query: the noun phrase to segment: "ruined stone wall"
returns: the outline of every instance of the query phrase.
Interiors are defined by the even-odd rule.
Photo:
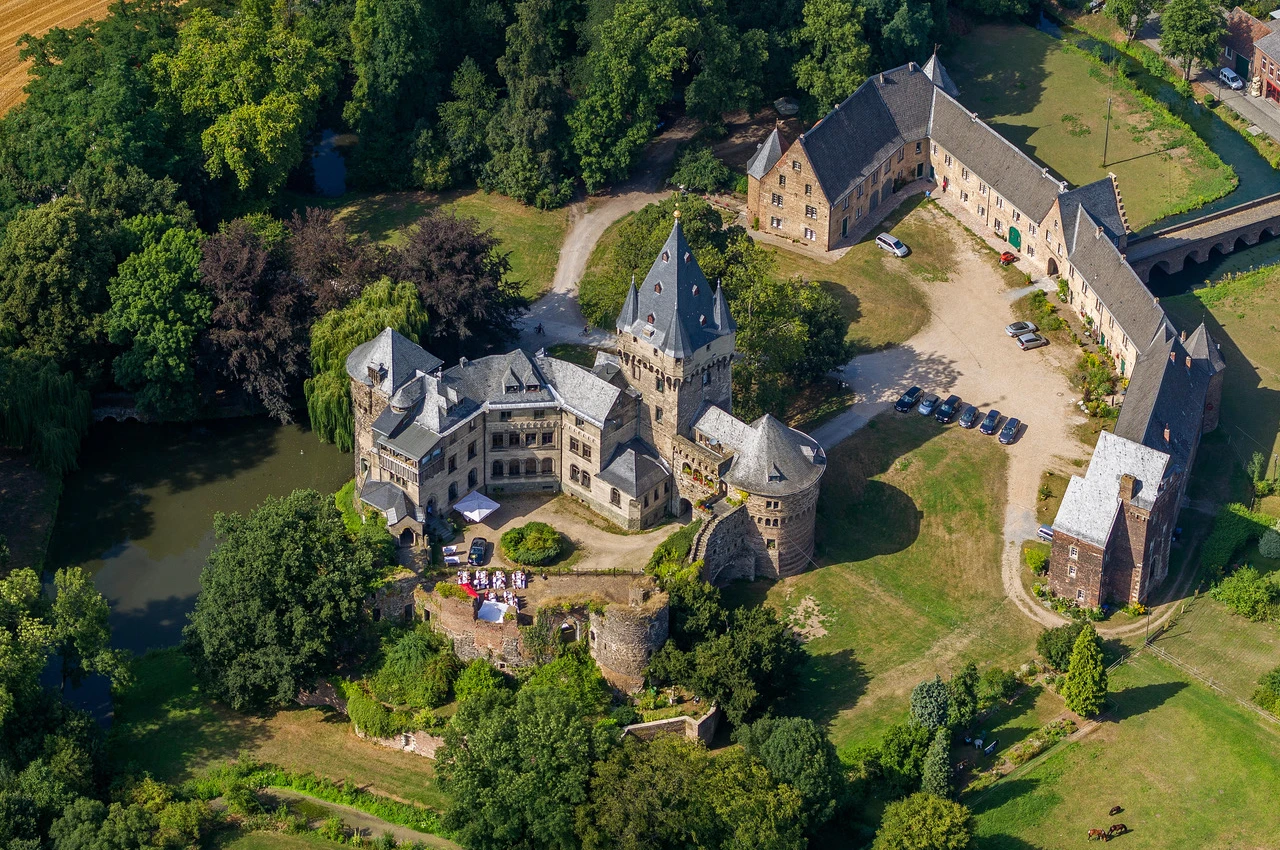
[[[431,759],[435,759],[437,752],[444,744],[444,738],[422,730],[414,732],[407,732],[388,737],[373,737],[353,725],[356,735],[361,738],[378,746],[411,753]]]
[[[659,720],[627,725],[623,729],[623,736],[630,735],[645,741],[650,741],[662,734],[677,734],[709,744],[718,728],[721,713],[718,707],[713,706],[709,712],[700,718],[696,719],[687,715]]]
[[[707,519],[707,526],[701,530],[690,553],[691,560],[703,560],[702,577],[715,585],[724,585],[737,579],[755,580],[757,567],[757,553],[748,540],[752,522],[745,503],[727,514]]]
[[[418,618],[418,609],[415,593],[421,582],[417,575],[409,574],[392,579],[378,588],[366,599],[365,606],[375,621],[382,619],[401,620],[405,622],[411,622]]]
[[[510,620],[499,623],[490,623],[476,618],[480,600],[445,597],[432,593],[425,596],[428,623],[452,641],[455,654],[464,662],[479,658],[487,659],[501,670],[509,666],[523,666],[529,663],[524,656],[517,621]]]
[[[625,690],[634,690],[641,685],[650,658],[667,640],[669,633],[669,602],[667,594],[637,581],[628,604],[615,603],[606,607],[602,613],[591,611],[589,619],[589,645],[590,653],[611,683]]]

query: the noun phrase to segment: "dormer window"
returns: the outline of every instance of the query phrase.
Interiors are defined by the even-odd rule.
[[[659,282],[655,282],[654,289],[655,293],[661,294],[662,290],[662,284]]]
[[[669,252],[663,251],[661,258],[664,263],[669,261],[670,257]]]
[[[684,263],[688,263],[691,259],[691,252],[686,251],[683,256]]]
[[[505,385],[505,392],[509,394],[521,392],[521,385]]]
[[[706,324],[706,319],[705,315],[700,315],[699,320],[700,326],[705,326]]]
[[[695,284],[692,288],[692,295],[696,297],[699,293],[699,286]]]
[[[540,389],[540,385],[536,384],[532,384],[525,387],[526,392],[538,392]]]

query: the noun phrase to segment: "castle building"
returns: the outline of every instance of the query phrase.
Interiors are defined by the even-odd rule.
[[[441,360],[390,328],[353,350],[347,359],[355,419],[355,477],[360,500],[381,512],[402,545],[420,545],[460,498],[477,489],[493,497],[518,492],[565,492],[625,529],[649,528],[668,514],[681,516],[696,503],[731,505],[751,553],[749,569],[734,568],[733,576],[784,575],[804,569],[813,553],[816,497],[826,458],[816,441],[767,414],[749,425],[732,415],[732,371],[737,329],[722,291],[708,283],[684,237],[677,213],[669,236],[640,287],[631,287],[617,321],[614,351],[599,353],[593,370],[539,353],[532,357],[519,350],[458,363],[447,370]]]
[[[1144,601],[1167,575],[1170,541],[1201,435],[1217,427],[1224,360],[1203,324],[1189,337],[1177,333],[1159,304],[1126,261],[1128,222],[1115,175],[1072,189],[960,104],[958,89],[936,55],[922,66],[912,63],[874,75],[811,128],[787,145],[776,128],[747,163],[749,216],[757,229],[828,251],[848,247],[869,235],[910,186],[945,193],[963,222],[977,232],[1002,240],[1030,267],[1066,283],[1066,300],[1096,344],[1113,357],[1119,374],[1129,381],[1114,434],[1103,434],[1085,477],[1073,477],[1056,520],[1049,578],[1052,591],[1091,608],[1111,599],[1121,604]]]

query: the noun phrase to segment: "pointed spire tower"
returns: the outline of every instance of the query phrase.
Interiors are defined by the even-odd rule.
[[[731,364],[737,331],[724,293],[710,284],[687,243],[677,208],[670,233],[641,284],[630,287],[616,323],[619,359],[629,385],[641,396],[640,436],[667,457],[675,435],[688,436],[694,415],[708,403],[731,410]]]

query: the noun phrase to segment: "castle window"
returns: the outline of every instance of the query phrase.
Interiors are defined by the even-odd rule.
[[[649,506],[649,498],[647,494],[643,498],[643,506],[646,510]]]
[[[698,285],[695,284],[692,288],[692,295],[696,297],[699,293],[699,289]]]
[[[709,371],[702,373],[702,383],[704,386],[709,384],[711,380],[711,376]]]
[[[505,388],[505,392],[509,394],[514,393],[518,393],[521,389],[520,385],[506,385]]]
[[[870,182],[874,187],[878,182],[878,172],[873,171],[870,176]]]
[[[502,477],[504,474],[504,467],[503,462],[499,460],[500,461],[494,461],[492,465],[492,477]]]
[[[778,217],[770,217],[770,226],[776,229],[780,229],[783,224],[782,219]]]
[[[660,294],[662,291],[662,286],[661,282],[656,282],[654,286],[654,292]]]
[[[449,502],[452,502],[457,499],[458,493],[457,482],[451,482],[448,489],[448,493],[447,497]]]
[[[1069,547],[1069,557],[1074,560],[1078,559],[1079,553],[1078,548],[1073,545]]]
[[[786,174],[779,174],[778,181],[779,186],[784,187],[786,186]]]
[[[661,375],[657,375],[655,378],[655,390],[659,392],[664,392],[664,384],[663,379]]]
[[[520,434],[516,432],[512,432],[508,434],[508,445],[511,447],[518,447],[520,444]]]
[[[655,421],[660,422],[663,420],[663,409],[660,407],[655,407]]]
[[[692,257],[690,252],[686,251],[683,256],[684,263],[689,263]]]
[[[897,154],[897,161],[902,162],[904,158],[905,148],[901,148]]]
[[[578,465],[571,465],[570,478],[574,483],[578,483],[580,479],[580,471]]]
[[[915,144],[915,152],[917,155],[922,153],[922,142],[918,140]]]
[[[655,317],[653,313],[649,313],[646,317],[647,322],[652,325],[655,321]]]
[[[580,417],[575,417],[575,426],[581,428],[585,425],[585,421]]]
[[[538,472],[538,463],[537,459],[525,459],[525,463],[524,467],[526,476],[536,476]]]
[[[967,182],[969,178],[969,172],[967,167],[962,167],[961,172],[962,179]]]
[[[670,491],[670,482],[664,482],[663,489],[663,494],[668,494]]]
[[[591,480],[590,475],[585,469],[581,473],[581,486],[589,490],[591,485]]]
[[[514,477],[520,475],[520,462],[517,460],[513,460],[508,463],[508,471],[509,475]]]
[[[512,413],[509,411],[499,411],[499,421],[510,421],[512,417]]]
[[[476,488],[478,481],[478,475],[476,469],[472,468],[468,474],[468,488]]]
[[[585,459],[590,460],[592,456],[592,448],[589,444],[583,443],[582,448],[582,457]]]
[[[541,474],[548,475],[554,474],[554,463],[552,458],[544,458],[541,462]]]
[[[570,445],[569,447],[571,452],[576,454],[580,452],[580,445],[579,441],[575,438],[570,437]]]
[[[781,208],[783,205],[783,195],[776,193],[772,193],[771,202],[774,206]]]
[[[847,210],[849,206],[849,199],[850,201],[848,194],[843,198],[842,205],[842,209]]]
[[[546,431],[541,433],[541,446],[549,446],[554,444],[554,431]]]
[[[769,549],[776,549],[776,541],[773,539],[766,539],[766,547]]]
[[[536,445],[538,434],[535,432],[527,432],[524,436],[524,445],[527,447],[532,447]]]
[[[663,262],[668,262],[670,258],[669,252],[663,251],[661,258]]]
[[[451,473],[457,470],[456,455],[451,455],[448,459],[448,472]]]
[[[816,232],[809,228],[804,228],[804,238],[812,241],[816,239]]]
[[[952,158],[950,154],[946,154],[944,157],[945,165],[949,167],[953,164],[952,162]]]
[[[540,385],[536,384],[530,384],[525,386],[525,392],[537,392],[541,389]]]
[[[801,163],[797,160],[793,160],[792,165],[794,171],[799,172],[801,171]]]
[[[533,411],[533,419],[538,420],[544,419],[547,411],[540,409]]]
[[[1068,573],[1070,578],[1074,578],[1077,572],[1077,568],[1075,564],[1070,564],[1069,566]]]
[[[808,196],[812,195],[812,184],[805,184],[805,195]]]
[[[468,460],[475,459],[477,452],[476,441],[472,441],[468,447]]]
[[[860,199],[863,195],[863,185],[859,184],[856,188],[856,196]]]
[[[1084,602],[1085,598],[1084,589],[1077,589],[1077,602]]]
[[[855,221],[861,218],[863,213],[863,209],[861,205],[859,205],[856,210],[855,217]]]
[[[611,504],[615,506],[621,506],[621,496],[620,491],[616,488],[611,488],[610,497]]]
[[[500,433],[496,433],[492,435],[492,448],[497,449],[502,449],[504,446],[504,436]]]
[[[705,315],[700,315],[699,322],[701,327],[706,325],[706,319]]]
[[[805,210],[805,214],[807,218],[813,219],[817,219],[817,211],[816,207],[806,205]]]
[[[888,160],[886,160],[883,170],[884,175],[887,176],[891,173],[891,162]]]

